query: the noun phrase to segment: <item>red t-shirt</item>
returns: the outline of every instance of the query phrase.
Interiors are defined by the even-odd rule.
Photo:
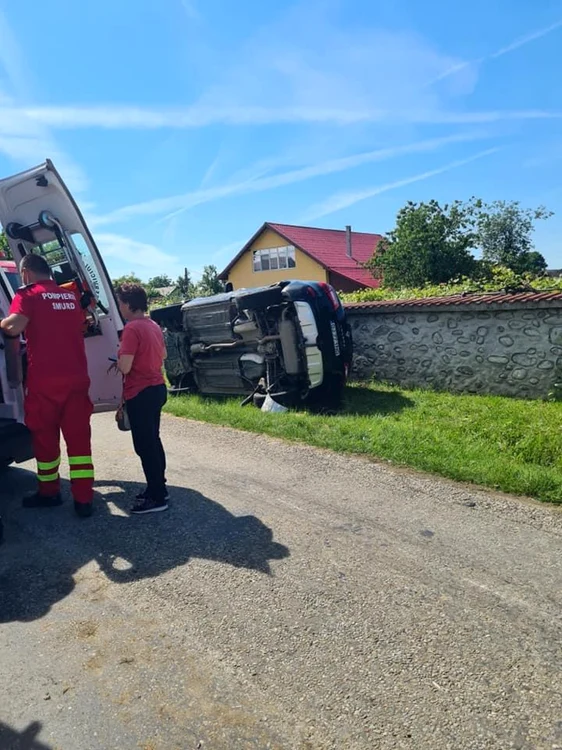
[[[61,289],[54,280],[46,280],[17,289],[8,313],[24,315],[29,321],[24,332],[26,338],[28,367],[26,386],[36,389],[40,387],[71,383],[89,385],[89,379],[83,332],[83,316],[78,300],[73,292]]]
[[[119,356],[126,355],[134,355],[131,371],[124,377],[124,400],[131,400],[147,387],[164,384],[164,379],[162,371],[165,354],[165,346],[162,329],[153,321],[148,316],[127,322],[123,330],[119,352]]]

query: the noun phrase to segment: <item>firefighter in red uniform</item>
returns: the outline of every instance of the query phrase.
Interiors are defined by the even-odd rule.
[[[1,321],[0,326],[7,336],[17,337],[25,331],[28,365],[25,389],[25,422],[31,433],[37,465],[38,492],[23,500],[24,507],[53,507],[61,504],[59,477],[61,430],[66,442],[75,510],[79,516],[90,516],[92,511],[94,472],[91,454],[90,419],[93,409],[89,394],[90,381],[88,373],[83,332],[83,317],[79,302],[75,294],[58,286],[51,277],[50,268],[42,256],[30,254],[25,256],[21,262],[20,271],[24,286],[16,292],[7,317]]]

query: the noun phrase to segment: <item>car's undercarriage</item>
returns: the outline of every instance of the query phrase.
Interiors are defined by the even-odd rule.
[[[164,327],[168,354],[166,361],[166,370],[173,392],[189,390],[216,395],[255,395],[257,401],[267,393],[281,403],[295,403],[303,400],[310,389],[322,383],[322,357],[316,342],[318,333],[312,312],[306,303],[283,298],[276,288],[274,293],[264,296],[258,293],[239,298],[221,295],[214,301],[203,300],[153,311],[152,317]]]

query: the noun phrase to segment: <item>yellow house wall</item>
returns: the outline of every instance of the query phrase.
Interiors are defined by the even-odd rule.
[[[298,278],[304,280],[309,280],[327,282],[327,271],[318,263],[297,248],[295,250],[295,268],[255,272],[253,268],[253,251],[255,250],[287,246],[291,244],[275,232],[266,229],[255,241],[244,254],[230,270],[228,278],[235,289],[269,285],[281,280]]]

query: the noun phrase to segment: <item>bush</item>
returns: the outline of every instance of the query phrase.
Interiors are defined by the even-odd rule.
[[[486,275],[479,279],[463,278],[452,281],[446,284],[427,284],[421,287],[396,289],[383,288],[362,290],[357,292],[340,294],[342,301],[347,303],[408,299],[420,299],[432,297],[440,297],[464,293],[495,292],[510,290],[547,291],[545,290],[562,291],[562,276],[556,277],[543,276],[537,277],[530,274],[517,274],[509,269],[501,267],[492,267]]]

